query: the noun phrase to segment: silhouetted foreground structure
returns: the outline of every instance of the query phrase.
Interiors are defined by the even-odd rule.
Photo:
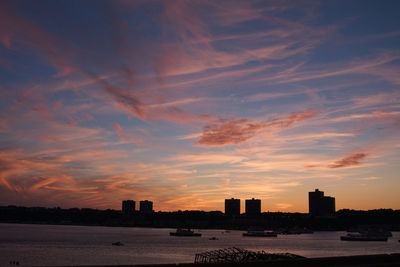
[[[331,216],[335,214],[335,198],[328,196],[324,196],[324,192],[322,191],[318,191],[320,190],[316,188],[314,192],[309,192],[309,211],[310,215],[315,216]]]
[[[241,263],[262,262],[274,260],[292,259],[305,258],[294,254],[286,253],[268,253],[264,251],[260,251],[256,252],[238,248],[234,247],[232,248],[222,249],[204,252],[195,255],[195,263]]]
[[[148,214],[137,211],[131,214],[125,214],[118,210],[72,209],[50,208],[33,207],[29,208],[25,207],[7,206],[5,207],[0,207],[0,222],[7,223],[26,223],[49,224],[80,225],[146,227],[159,227],[170,228],[189,227],[193,229],[234,229],[247,230],[251,226],[259,226],[268,229],[290,228],[295,227],[306,228],[316,230],[344,230],[361,225],[379,225],[388,230],[396,231],[400,230],[400,210],[383,209],[379,210],[364,211],[342,210],[336,212],[335,216],[321,217],[314,217],[304,213],[294,213],[266,212],[256,217],[248,217],[244,214],[233,218],[226,216],[221,211],[214,211],[210,212],[198,211],[156,212]]]

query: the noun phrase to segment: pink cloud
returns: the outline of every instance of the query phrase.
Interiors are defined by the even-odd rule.
[[[215,20],[216,23],[222,26],[231,26],[248,21],[262,18],[262,13],[263,9],[259,8],[253,8],[251,5],[253,4],[249,1],[235,3],[235,5],[224,5],[218,2],[211,2],[207,3],[211,6],[212,10],[217,10],[212,14],[211,18]]]
[[[266,77],[265,75],[261,74],[256,77],[251,79],[251,81],[272,81],[278,83],[290,83],[309,80],[319,79],[338,76],[354,74],[368,74],[376,76],[380,76],[385,79],[386,78],[390,81],[396,84],[398,83],[398,79],[394,74],[397,68],[398,67],[391,67],[383,66],[400,58],[399,53],[387,52],[383,52],[372,58],[362,58],[348,62],[344,62],[341,64],[318,66],[301,71],[296,69],[288,69]]]
[[[10,37],[6,35],[5,35],[1,37],[0,41],[5,47],[9,49],[11,48],[11,44]]]
[[[68,62],[67,57],[68,51],[63,50],[61,54],[54,38],[46,32],[42,30],[30,21],[24,18],[9,5],[3,1],[0,4],[1,15],[0,16],[0,40],[11,49],[13,43],[19,43],[39,50],[51,63],[55,67],[59,70],[58,76],[59,75],[63,76],[69,73],[74,69]]]
[[[382,111],[378,110],[370,113],[356,114],[351,114],[339,117],[334,118],[329,121],[334,122],[342,122],[353,121],[359,119],[374,119],[381,122],[387,120],[392,121],[396,121],[396,118],[398,118],[400,114],[400,111]]]
[[[139,99],[133,94],[129,92],[111,84],[106,80],[102,78],[97,77],[93,74],[89,74],[90,77],[95,79],[98,84],[111,96],[113,97],[113,98],[117,103],[125,108],[129,109],[136,117],[143,119],[145,119],[146,115],[144,110],[143,109],[143,105]]]
[[[161,78],[179,75],[200,73],[209,70],[219,70],[242,65],[250,61],[263,61],[269,59],[282,59],[305,53],[325,39],[334,31],[335,27],[314,28],[306,26],[298,22],[293,22],[276,18],[267,12],[279,10],[284,10],[293,6],[278,5],[265,8],[259,8],[250,3],[237,3],[233,6],[209,2],[166,2],[162,18],[165,34],[171,36],[173,40],[163,45],[162,52],[156,59],[154,65],[157,72]],[[247,21],[248,20],[268,20],[279,28],[265,32],[257,32],[224,36],[212,35],[208,28],[213,26],[222,27]],[[245,43],[254,48],[248,49],[243,49],[243,45],[235,47],[234,52],[228,49],[218,50],[214,48],[213,42],[220,41],[228,41],[233,39]],[[270,40],[271,35],[278,36],[276,43]],[[207,20],[203,19],[206,15]]]
[[[145,107],[149,118],[153,120],[162,120],[169,121],[177,123],[189,123],[204,122],[208,122],[215,118],[213,115],[205,114],[196,115],[175,106],[168,106],[164,107],[150,107],[152,108]]]
[[[114,127],[119,138],[121,138],[120,135],[121,137],[122,130],[121,126],[119,124],[115,123],[114,122],[113,127]]]
[[[96,78],[95,75],[89,74],[91,77],[96,79],[98,84],[103,88],[117,105],[117,106],[129,111],[134,116],[144,121],[151,120],[164,120],[179,123],[207,122],[214,118],[213,116],[206,114],[195,115],[190,112],[186,111],[176,105],[181,105],[187,103],[193,102],[196,100],[190,99],[168,103],[152,104],[144,104],[137,95],[127,90],[113,85],[105,79],[101,78]]]
[[[310,111],[299,112],[295,112],[285,117],[271,120],[267,122],[257,122],[245,119],[239,120],[221,120],[205,126],[200,139],[197,143],[206,146],[222,146],[232,144],[236,145],[245,142],[263,130],[281,131],[290,127],[295,123],[315,117],[317,113],[316,110],[308,110]]]
[[[123,129],[118,123],[114,123],[113,126],[119,139],[124,142],[129,142],[133,143],[137,145],[143,145],[144,141],[140,136],[136,135],[129,131]]]
[[[10,132],[8,131],[10,131],[9,122],[7,119],[0,118],[0,133]]]
[[[329,168],[335,169],[338,168],[348,167],[360,165],[362,160],[366,158],[367,156],[367,154],[363,153],[352,153],[342,159],[335,162],[334,163],[334,164],[329,165]]]
[[[205,22],[201,20],[197,14],[198,8],[201,6],[194,2],[180,1],[170,1],[164,3],[164,8],[163,19],[168,23],[163,25],[165,28],[169,28],[185,41],[189,41],[193,39],[200,41],[203,40],[207,40],[206,35],[208,35]]]
[[[266,126],[269,128],[279,130],[283,130],[293,125],[294,123],[313,118],[317,115],[317,111],[315,110],[307,110],[309,111],[299,112],[294,112],[289,115],[289,116],[282,118],[275,119],[267,123]]]
[[[203,134],[197,144],[209,146],[222,146],[230,144],[238,144],[242,143],[246,141],[252,137],[259,131],[265,127],[263,124],[257,123],[247,120],[222,120],[217,123],[206,125],[203,130]]]
[[[33,110],[43,115],[47,116],[49,113],[48,109],[42,104],[37,104],[33,106],[32,110]]]

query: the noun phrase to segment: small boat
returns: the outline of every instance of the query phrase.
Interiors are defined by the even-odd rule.
[[[118,241],[119,242],[115,242],[111,244],[114,246],[123,246],[124,244]]]
[[[292,228],[280,228],[277,230],[275,231],[279,234],[284,235],[292,235],[309,234],[313,234],[313,231],[306,228],[294,227]]]
[[[393,236],[391,232],[391,231],[381,227],[372,226],[366,227],[368,226],[363,226],[361,227],[351,228],[346,232],[357,232],[363,234],[375,236],[383,236],[388,237],[388,238]]]
[[[209,238],[209,240],[218,240],[218,238],[216,237],[213,237]]]
[[[343,241],[387,241],[388,239],[388,237],[383,235],[377,235],[365,233],[360,233],[352,234],[350,233],[348,234],[339,238]]]
[[[177,232],[170,232],[170,235],[173,236],[197,236],[197,237],[201,236],[201,233],[196,233],[193,231],[189,229],[183,229],[179,228],[175,231]]]
[[[273,231],[264,231],[264,229],[256,228],[250,228],[247,233],[243,233],[243,236],[254,237],[277,237],[277,233]]]

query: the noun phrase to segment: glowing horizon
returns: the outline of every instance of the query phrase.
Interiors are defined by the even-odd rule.
[[[80,207],[120,209],[122,199],[151,200],[155,211],[198,210],[224,210],[224,200],[232,197],[242,199],[242,213],[245,199],[257,198],[262,200],[262,211],[308,212],[308,193],[316,188],[336,198],[336,209],[355,209],[400,208],[398,193],[400,186],[400,22],[398,1],[309,2],[225,1],[122,1],[72,1],[0,1],[0,205]]]

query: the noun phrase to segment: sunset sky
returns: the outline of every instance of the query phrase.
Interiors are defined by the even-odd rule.
[[[122,199],[153,200],[155,210],[224,210],[224,198],[240,198],[244,209],[244,200],[253,197],[262,199],[262,211],[308,212],[308,192],[318,188],[336,199],[336,208],[365,209],[387,208],[400,209],[400,1],[106,1],[27,1],[0,1],[0,205],[80,207],[120,209]]]

